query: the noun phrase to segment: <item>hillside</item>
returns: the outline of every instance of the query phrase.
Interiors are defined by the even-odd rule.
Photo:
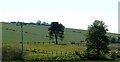
[[[48,42],[52,43],[53,42],[54,44],[54,40],[49,40],[48,33],[48,27],[50,26],[44,26],[40,25],[42,26],[34,25],[25,25],[24,28],[24,42],[27,43],[33,43],[37,42],[41,43],[45,42],[43,43],[50,43]],[[21,37],[20,26],[16,26],[16,24],[2,24],[2,28],[3,26],[2,31],[3,43],[19,43],[21,41]],[[59,39],[59,43],[67,43],[76,42],[85,41],[86,30],[76,29],[74,29],[66,28],[64,33],[65,35],[65,37],[63,41],[60,41]],[[113,33],[109,33],[106,35],[110,36],[114,37],[113,36],[117,38],[118,35]]]
[[[24,62],[29,61],[39,61],[46,60],[44,61],[51,60],[80,60],[82,59],[75,54],[77,54],[76,51],[80,53],[80,56],[83,56],[84,52],[86,49],[85,43],[79,42],[81,41],[85,41],[85,36],[87,31],[85,30],[75,29],[65,28],[65,37],[63,41],[60,41],[59,39],[59,44],[62,43],[64,44],[60,45],[55,45],[54,42],[56,41],[52,40],[49,40],[48,33],[48,27],[50,26],[46,26],[30,25],[25,25],[24,28],[24,56],[26,61]],[[20,45],[21,39],[21,35],[20,26],[16,26],[16,24],[3,24],[2,27],[3,27],[2,30],[2,42],[3,40],[2,49],[2,54],[3,60],[8,60],[8,61],[10,60],[15,60],[13,59],[16,58],[18,59],[15,59],[16,60],[18,61],[21,56],[21,43]],[[110,51],[115,51],[119,48],[118,43],[113,43],[112,45],[112,43],[109,45],[107,46],[112,50]],[[106,34],[109,36],[112,36],[117,37],[117,34],[111,33]],[[74,42],[77,44],[68,44],[70,43],[74,43]],[[120,53],[116,54],[119,56],[120,56]],[[88,62],[90,61],[86,61],[84,62]],[[12,62],[14,61],[10,61]],[[65,45],[66,44],[68,45]],[[79,59],[76,59],[77,58]],[[119,58],[118,59],[119,61]]]

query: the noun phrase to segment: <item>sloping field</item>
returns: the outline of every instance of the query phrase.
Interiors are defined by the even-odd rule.
[[[24,28],[24,42],[27,43],[36,43],[34,42],[38,43],[36,42],[40,43],[44,43],[42,42],[47,43],[54,43],[54,40],[49,40],[48,33],[48,27],[50,26],[45,26],[31,25],[25,25]],[[16,26],[16,24],[2,24],[2,38],[3,36],[2,40],[3,38],[3,43],[17,43],[21,42],[21,37],[20,26]],[[59,43],[67,43],[76,42],[85,41],[86,31],[87,30],[75,29],[66,28],[64,34],[65,34],[64,37],[65,37],[63,41],[60,41],[59,39]],[[117,38],[118,35],[114,33],[109,33],[106,35],[113,37],[113,36]]]

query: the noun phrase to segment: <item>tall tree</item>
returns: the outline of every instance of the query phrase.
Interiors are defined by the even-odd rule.
[[[55,37],[56,43],[57,44],[58,44],[58,40],[56,39],[60,38],[60,40],[63,40],[64,36],[64,29],[65,27],[61,24],[60,24],[57,22],[52,22],[50,27],[48,28],[49,34],[50,39],[54,39]]]
[[[86,38],[87,44],[86,42],[87,50],[87,57],[91,59],[93,58],[96,59],[101,59],[102,55],[103,55],[109,52],[110,49],[106,46],[109,44],[109,40],[110,41],[108,36],[106,36],[107,31],[108,31],[107,27],[103,21],[95,20],[93,24],[89,26],[88,27],[88,32]]]

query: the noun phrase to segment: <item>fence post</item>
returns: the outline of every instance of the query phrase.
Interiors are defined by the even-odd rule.
[[[61,54],[62,56],[62,52],[61,50]]]
[[[67,54],[66,50],[65,52],[65,56]]]
[[[70,54],[71,54],[70,50],[69,53]]]
[[[57,56],[57,52],[56,50],[56,54]]]
[[[52,53],[53,55],[53,50]]]
[[[50,55],[50,51],[48,51],[49,53]]]

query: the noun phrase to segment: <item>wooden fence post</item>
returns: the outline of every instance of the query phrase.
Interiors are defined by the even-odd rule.
[[[62,52],[61,50],[61,54],[62,56]]]
[[[57,56],[57,52],[56,50],[56,54]]]
[[[52,53],[53,55],[53,50]]]

